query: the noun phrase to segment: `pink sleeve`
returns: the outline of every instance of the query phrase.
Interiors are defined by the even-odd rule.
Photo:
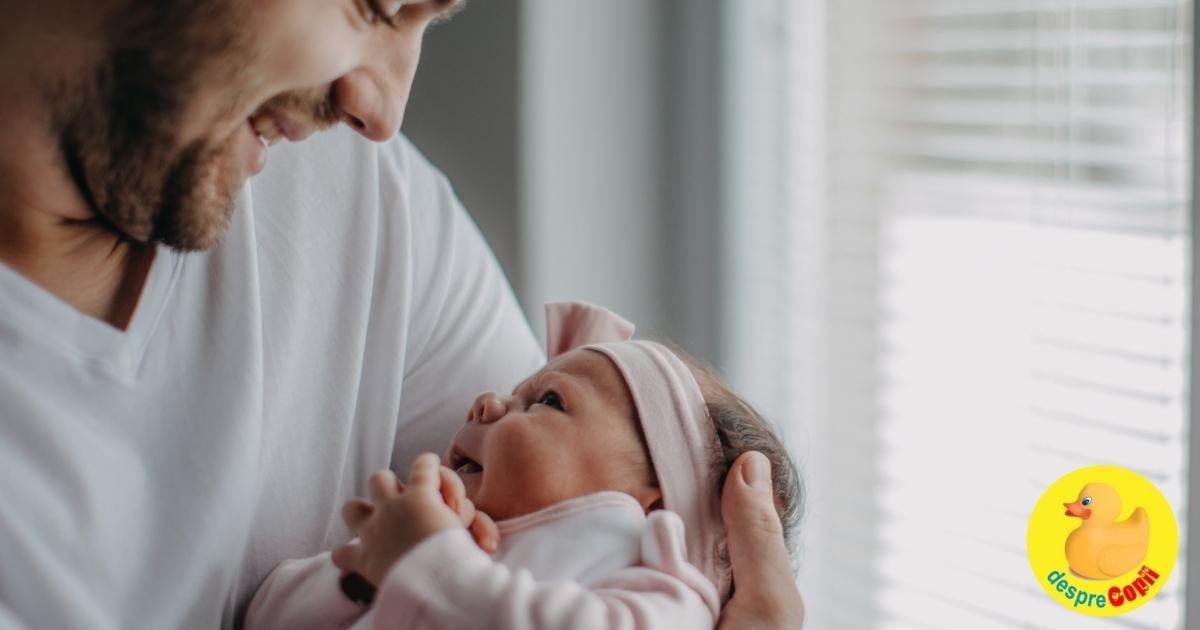
[[[693,628],[712,629],[718,614],[717,591],[702,573],[683,560],[682,524],[676,519],[650,519],[643,540],[644,566],[624,568],[590,589],[573,582],[535,582],[527,570],[512,570],[481,552],[464,529],[447,530],[427,539],[394,566],[374,600],[371,628],[419,628],[457,630],[495,628],[512,630]]]
[[[325,630],[348,627],[362,616],[367,608],[346,598],[339,586],[341,571],[332,563],[329,551],[310,558],[285,561],[275,568],[256,593],[247,612],[244,627],[248,630],[291,629],[301,630],[307,628]]]

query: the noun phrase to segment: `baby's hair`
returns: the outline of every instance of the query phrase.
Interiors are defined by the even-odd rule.
[[[740,456],[749,451],[759,451],[770,461],[774,502],[789,553],[795,558],[797,528],[803,512],[803,484],[797,469],[783,444],[767,420],[728,386],[711,366],[693,357],[673,344],[666,344],[690,368],[699,385],[720,444],[720,453],[713,453],[712,472],[716,485],[713,490],[720,496],[732,464]],[[721,562],[729,562],[727,548],[717,549]]]

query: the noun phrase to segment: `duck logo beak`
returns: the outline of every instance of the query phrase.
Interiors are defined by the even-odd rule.
[[[1065,515],[1074,517],[1078,517],[1086,521],[1091,516],[1091,510],[1082,506],[1077,502],[1074,503],[1065,503],[1063,504],[1066,509]]]

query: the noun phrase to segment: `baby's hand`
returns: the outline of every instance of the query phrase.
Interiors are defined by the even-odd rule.
[[[373,474],[370,480],[371,502],[352,500],[343,507],[343,519],[359,539],[356,544],[344,545],[333,550],[333,562],[344,571],[358,573],[374,585],[379,585],[390,569],[401,557],[426,538],[444,530],[469,524],[464,515],[469,514],[474,520],[475,510],[463,494],[460,480],[457,492],[444,475],[438,456],[427,453],[418,457],[413,463],[407,486],[400,484],[392,472],[386,469]],[[443,494],[446,485],[458,508],[452,510]]]
[[[476,509],[472,502],[467,498],[465,488],[461,479],[456,473],[447,467],[441,465],[440,469],[441,483],[441,495],[446,505],[458,515],[463,526],[467,527],[479,547],[489,554],[494,553],[497,549],[499,541],[499,529],[489,515]]]

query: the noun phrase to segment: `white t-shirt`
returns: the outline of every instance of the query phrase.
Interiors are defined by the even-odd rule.
[[[227,240],[212,253],[180,255],[160,247],[133,320],[124,333],[84,315],[0,264],[0,627],[71,628],[207,628],[233,625],[261,581],[280,560],[311,555],[348,539],[339,508],[348,497],[365,495],[368,475],[389,463],[402,469],[421,450],[442,451],[480,390],[508,390],[545,361],[492,255],[444,179],[403,138],[378,146],[342,129],[272,148],[267,170],[243,189]]]

